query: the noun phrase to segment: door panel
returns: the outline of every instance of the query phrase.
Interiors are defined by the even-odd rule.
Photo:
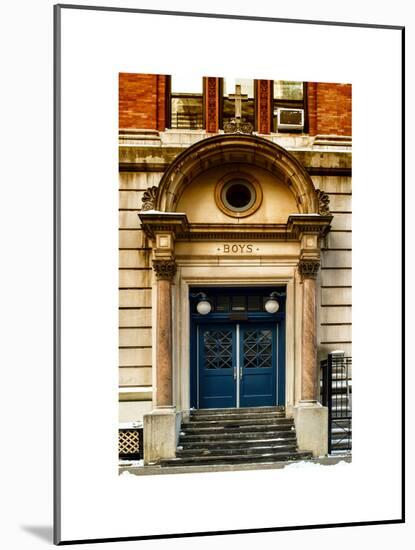
[[[204,325],[199,327],[199,408],[224,408],[236,406],[236,386],[235,382],[236,368],[236,325]]]
[[[277,356],[282,351],[277,349],[279,323],[254,323],[250,322],[235,324],[202,324],[198,326],[198,408],[218,408],[270,406],[284,403],[283,372],[278,377],[279,383],[277,388]]]
[[[266,324],[255,325],[254,323],[240,326],[240,407],[271,406],[276,405],[276,360],[277,356],[276,337],[276,325]]]

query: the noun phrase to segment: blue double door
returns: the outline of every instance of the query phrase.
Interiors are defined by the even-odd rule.
[[[198,408],[222,408],[272,406],[284,403],[284,391],[282,363],[279,353],[282,347],[278,345],[279,333],[279,324],[275,323],[255,322],[241,322],[243,323],[209,324],[198,325]]]

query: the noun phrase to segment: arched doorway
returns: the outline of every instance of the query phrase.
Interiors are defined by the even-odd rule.
[[[152,246],[153,267],[156,277],[155,299],[157,311],[154,344],[156,351],[156,411],[185,417],[191,407],[216,407],[224,397],[227,407],[269,404],[267,400],[285,407],[288,417],[300,403],[312,406],[317,403],[316,312],[316,282],[320,258],[320,241],[330,228],[331,218],[320,207],[319,195],[306,171],[289,152],[267,140],[250,135],[230,134],[206,139],[194,145],[178,156],[165,173],[158,188],[148,189],[140,219]],[[242,296],[247,304],[248,295],[264,296],[278,290],[285,292],[283,332],[276,317],[267,319],[263,310],[257,312],[256,323],[269,321],[268,327],[255,328],[252,312],[239,310],[246,315],[239,320],[231,317],[233,311],[228,311],[226,320],[215,308],[196,324],[191,295],[203,292],[215,302],[217,296]],[[255,386],[263,385],[257,402],[239,379],[249,375],[245,354],[260,366],[263,355],[270,374],[268,378],[257,366]],[[214,367],[214,349],[228,367]],[[284,396],[278,394],[276,380],[284,380]],[[277,366],[277,358],[285,366],[282,375]],[[210,381],[214,387],[209,396]]]

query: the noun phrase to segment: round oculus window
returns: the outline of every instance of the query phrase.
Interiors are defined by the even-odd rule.
[[[235,212],[243,212],[250,209],[254,204],[256,200],[256,192],[254,186],[249,181],[242,179],[232,179],[223,186],[221,193],[221,199],[226,208]]]

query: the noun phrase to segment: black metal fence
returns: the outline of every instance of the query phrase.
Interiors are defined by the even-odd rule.
[[[346,356],[342,353],[331,353],[326,360],[321,361],[320,366],[320,383],[321,401],[322,405],[328,407],[328,450],[329,454],[339,454],[350,453],[352,448],[352,358]]]

